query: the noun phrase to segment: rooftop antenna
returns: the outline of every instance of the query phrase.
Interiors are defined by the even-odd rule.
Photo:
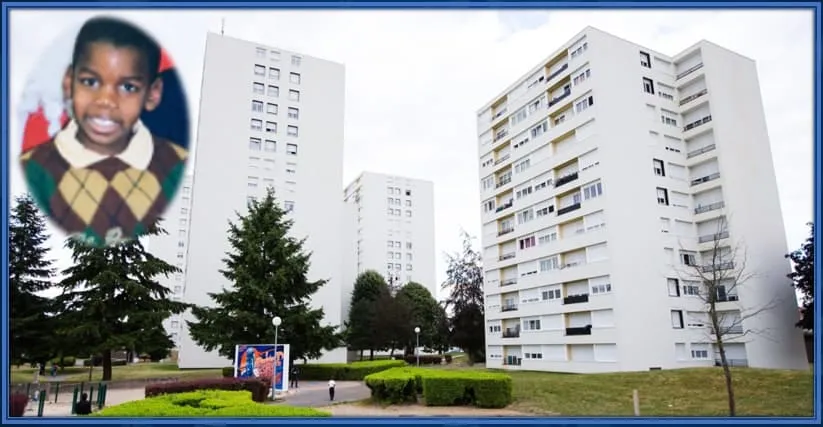
[[[225,18],[221,18],[221,26],[220,33],[221,31],[221,36],[224,35],[225,25]]]

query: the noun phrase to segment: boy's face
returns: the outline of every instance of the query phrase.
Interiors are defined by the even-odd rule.
[[[132,130],[144,110],[151,111],[160,103],[162,90],[162,80],[157,78],[150,82],[150,73],[143,55],[136,49],[129,47],[118,47],[106,42],[93,42],[86,47],[77,64],[72,64],[67,71],[63,81],[64,96],[71,101],[75,120],[79,126],[78,139],[90,149],[109,154],[113,154],[123,150],[127,146],[132,134]]]

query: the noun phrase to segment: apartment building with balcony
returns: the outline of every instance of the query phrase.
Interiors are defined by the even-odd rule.
[[[356,243],[352,246],[357,256],[351,262],[356,265],[356,275],[368,270],[378,271],[392,284],[398,287],[412,281],[427,287],[433,296],[437,297],[438,284],[435,276],[434,221],[434,187],[431,181],[378,173],[364,172],[345,188],[343,197],[346,204],[352,211],[346,226],[356,231],[351,234]]]
[[[478,145],[485,280],[487,366],[504,368],[586,373],[713,366],[717,357],[701,293],[707,287],[688,272],[726,270],[743,267],[754,276],[739,287],[717,288],[718,306],[727,327],[727,357],[735,364],[757,367],[807,369],[801,332],[795,328],[797,304],[786,275],[791,267],[784,257],[787,247],[756,68],[754,61],[704,40],[673,56],[655,52],[589,26],[478,111]],[[712,261],[712,254],[719,254],[721,262]]]
[[[323,324],[342,325],[345,319],[346,294],[343,284],[343,203],[341,199],[345,70],[343,65],[314,57],[252,42],[210,33],[206,40],[191,199],[183,301],[207,307],[214,303],[208,295],[233,285],[220,273],[226,251],[230,250],[226,235],[229,223],[247,211],[248,202],[265,195],[268,188],[273,188],[278,202],[293,221],[291,232],[294,238],[305,238],[304,250],[311,253],[311,264],[308,273],[308,280],[327,280],[326,284],[312,297],[312,306],[324,308]],[[185,322],[181,322],[179,357],[180,368],[204,368],[229,366],[231,362],[214,352],[207,352],[193,341],[188,333]],[[346,362],[346,348],[328,351],[320,360],[324,362]],[[183,320],[191,320],[190,313]]]

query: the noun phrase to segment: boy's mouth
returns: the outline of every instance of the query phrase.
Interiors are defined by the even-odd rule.
[[[89,125],[94,133],[101,135],[109,135],[114,133],[118,131],[119,127],[118,123],[113,120],[107,118],[99,117],[93,117],[86,120]]]

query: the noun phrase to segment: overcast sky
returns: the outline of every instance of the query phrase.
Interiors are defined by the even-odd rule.
[[[762,11],[526,11],[506,12],[484,11],[300,11],[201,11],[117,12],[121,16],[144,26],[168,49],[182,74],[193,111],[197,110],[206,31],[218,32],[224,17],[225,34],[346,64],[346,88],[344,186],[364,169],[431,180],[435,186],[437,272],[440,283],[445,279],[444,253],[460,249],[460,228],[479,236],[480,224],[476,122],[476,110],[588,25],[671,56],[704,38],[757,61],[789,248],[797,248],[809,233],[805,224],[813,219],[812,177],[813,109],[813,16],[811,12],[766,10]],[[12,115],[17,111],[25,82],[46,50],[64,31],[101,12],[63,10],[55,11],[11,11],[10,74]],[[54,255],[65,268],[70,261],[62,246],[63,234],[53,229]],[[11,158],[19,155],[21,122],[11,120]],[[11,163],[12,194],[18,194],[26,189],[16,162]]]

